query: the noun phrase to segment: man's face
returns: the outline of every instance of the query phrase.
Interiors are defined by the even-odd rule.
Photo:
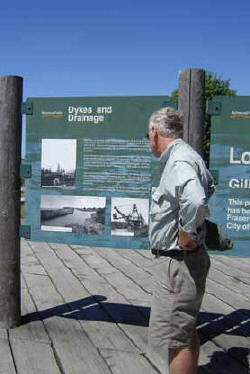
[[[156,157],[160,157],[161,155],[161,153],[159,147],[159,135],[156,127],[154,126],[153,126],[149,128],[149,132],[148,135],[150,143],[151,148],[153,153]]]

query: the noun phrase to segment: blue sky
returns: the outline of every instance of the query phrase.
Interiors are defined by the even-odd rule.
[[[248,79],[250,47],[249,31],[250,1],[246,0],[235,2],[228,0],[212,1],[202,0],[180,1],[156,0],[152,1],[132,0],[121,1],[117,0],[67,1],[47,0],[39,1],[9,1],[1,4],[0,23],[0,42],[1,48],[0,75],[17,74],[24,77],[24,98],[32,96],[129,95],[149,95],[168,94],[178,86],[178,71],[184,68],[199,67],[216,72],[224,79],[231,78],[231,87],[237,90],[239,94],[245,95],[250,94]]]
[[[231,88],[236,89],[239,95],[250,95],[249,81],[248,77],[250,56],[249,22],[250,16],[250,0],[240,0],[236,2],[231,0],[210,1],[206,0],[175,1],[161,0],[148,1],[136,0],[101,0],[83,1],[72,0],[14,1],[10,0],[1,4],[0,19],[0,44],[1,50],[0,75],[21,75],[24,79],[24,100],[28,97],[65,96],[168,95],[178,86],[178,71],[185,68],[196,67],[215,72],[223,79],[231,79]]]

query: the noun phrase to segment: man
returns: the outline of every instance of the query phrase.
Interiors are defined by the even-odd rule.
[[[149,121],[149,140],[154,155],[159,158],[162,168],[162,172],[159,185],[152,194],[150,213],[149,237],[154,260],[154,267],[155,285],[149,325],[149,343],[150,353],[155,352],[159,358],[166,361],[170,374],[193,374],[197,373],[199,350],[199,339],[196,329],[196,318],[200,308],[205,289],[205,283],[210,264],[210,260],[202,244],[204,236],[204,220],[209,214],[207,201],[213,190],[213,180],[202,159],[191,147],[182,140],[182,122],[179,113],[172,108],[166,107],[153,113]]]

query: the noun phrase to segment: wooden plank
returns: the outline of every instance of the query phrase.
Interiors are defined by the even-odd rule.
[[[250,275],[248,272],[248,274],[242,271],[242,270],[232,266],[230,266],[227,264],[225,264],[221,261],[217,260],[215,256],[213,257],[211,257],[211,263],[213,267],[214,267],[223,273],[230,276],[235,278],[245,283],[250,285]]]
[[[91,350],[89,344],[85,345],[83,341],[76,342],[72,340],[70,345],[69,342],[63,341],[55,341],[55,349],[57,353],[58,358],[63,366],[64,373],[75,374],[81,374],[85,373],[92,374],[112,374],[112,373],[105,361],[99,354],[96,349],[95,354],[92,348]]]
[[[115,257],[116,259],[120,253],[124,253],[125,251],[111,251],[109,249],[104,251],[97,248],[93,248],[99,255],[104,257],[111,261],[114,266],[117,266],[125,272],[125,266],[127,265],[126,263],[122,264],[123,263],[119,264],[118,258],[116,261]],[[229,282],[231,282],[232,287],[233,286],[233,282],[237,284],[239,282],[233,278],[226,275],[225,274],[223,278],[223,273],[222,273],[217,270],[217,276],[221,275],[223,279],[222,278],[222,282],[225,286],[225,281],[227,281],[227,287]],[[136,253],[136,257],[142,258],[145,257],[140,255],[140,251],[127,251],[126,250],[127,255],[126,258],[128,258],[129,257],[131,252],[133,253],[133,256],[135,256],[134,253]],[[213,265],[210,271],[209,278],[214,279],[214,272],[216,272],[216,269],[213,269]],[[248,286],[243,283],[242,282],[242,287],[243,291],[242,291],[245,295],[246,296],[247,287]],[[134,273],[135,275],[136,281],[139,285],[140,281],[140,278],[136,276],[136,271]],[[132,267],[131,271],[128,270],[131,276],[133,275],[133,271],[134,269]],[[143,284],[145,280],[142,275],[141,280]],[[103,272],[103,269],[101,269],[97,270],[101,273]],[[152,260],[147,259],[147,261],[153,262],[152,261]],[[89,250],[88,253],[92,253]],[[114,259],[111,259],[113,255]],[[118,254],[116,256],[115,252]],[[87,261],[90,263],[90,260]],[[232,290],[235,291],[235,288]],[[215,256],[213,257],[217,257],[219,256]]]
[[[146,373],[155,374],[159,373],[149,363],[144,356],[134,352],[126,352],[116,349],[117,350],[106,349],[102,349],[101,353],[108,363],[111,369],[113,374],[126,374],[131,373],[142,374]]]
[[[56,287],[59,293],[64,295],[68,302],[79,298],[83,298],[84,296],[88,296],[87,292],[85,291],[83,287],[79,287],[80,285],[79,281],[73,276],[71,271],[67,268],[64,265],[60,260],[59,262],[54,250],[53,252],[47,243],[39,243],[31,242],[30,244],[35,254],[46,270],[53,278],[53,283],[56,284]]]
[[[0,374],[16,374],[15,366],[14,363],[11,350],[10,347],[8,337],[6,330],[1,329],[3,330],[0,330],[0,353],[1,361],[0,370]]]
[[[115,273],[117,270],[100,256],[96,254],[93,247],[92,246],[91,250],[86,251],[85,249],[79,248],[73,249],[75,253],[76,253],[80,256],[86,261],[88,259],[87,263],[91,268],[95,270],[99,273],[103,273],[110,274]]]
[[[246,339],[244,343],[241,338],[236,335],[231,335],[227,333],[220,332],[224,330],[224,329],[219,330],[215,333],[215,326],[210,326],[212,325],[208,323],[207,330],[202,329],[201,340],[201,358],[205,354],[205,355],[212,356],[215,352],[223,350],[229,355],[232,361],[238,361],[245,365],[249,365],[249,344]],[[209,347],[209,352],[204,352],[208,343],[212,343],[212,347]],[[208,340],[204,341],[204,336]]]
[[[34,281],[35,274],[26,274],[33,295],[39,282],[41,290],[49,289],[52,294],[49,298],[55,301],[53,288],[60,291],[61,306],[56,304],[60,309],[55,311],[50,302],[46,305],[42,295],[40,301],[42,306],[51,310],[43,312],[50,315],[46,320],[46,327],[50,332],[50,337],[55,345],[56,352],[61,361],[69,339],[76,345],[81,344],[82,336],[85,332],[96,347],[102,350],[116,351],[118,346],[121,351],[132,353],[139,350],[145,351],[147,344],[147,317],[150,309],[146,307],[150,299],[148,299],[144,308],[134,307],[131,296],[135,296],[141,302],[149,295],[141,289],[144,279],[143,275],[133,262],[128,260],[130,255],[122,256],[111,249],[104,249],[105,255],[99,249],[87,247],[77,247],[73,249],[66,245],[52,245],[44,247],[42,252],[38,247],[34,250],[38,260],[42,263],[52,280],[45,286],[43,281]],[[215,373],[216,361],[212,359],[213,366],[209,365],[209,355],[219,360],[225,348],[229,360],[242,360],[242,352],[249,347],[249,337],[237,336],[237,327],[234,322],[248,323],[245,319],[238,320],[233,314],[236,310],[226,303],[236,291],[230,288],[224,293],[225,287],[234,285],[229,276],[223,275],[222,283],[217,290],[217,284],[210,279],[208,283],[208,292],[204,299],[202,312],[211,315],[201,326],[201,331],[204,335],[201,351],[201,368],[208,373]],[[75,277],[73,292],[77,295],[83,290],[87,296],[78,299],[68,294],[68,288],[65,284]],[[62,365],[71,372],[70,361],[75,354],[80,358],[80,353],[70,353]],[[133,259],[139,257],[148,264],[153,261],[151,256],[143,255],[138,253],[131,255]],[[77,318],[84,330],[84,331],[71,325],[71,319]],[[67,301],[70,300],[67,313],[61,296]],[[129,266],[129,283],[126,276],[125,266]],[[147,266],[147,272],[142,269],[146,276],[150,275],[151,268]],[[216,318],[222,315],[222,324],[216,323]],[[210,336],[205,328],[206,322],[210,328]],[[131,287],[132,291],[126,291],[124,284]],[[66,325],[69,332],[62,337]],[[242,348],[238,352],[232,349],[236,347]],[[127,355],[121,354],[125,362]],[[136,292],[140,288],[140,298]],[[238,364],[232,363],[240,370]],[[66,278],[61,282],[60,277]],[[87,299],[91,295],[93,300]],[[241,294],[237,300],[241,301]],[[233,331],[229,331],[233,324]],[[238,374],[235,368],[233,373]],[[82,363],[86,358],[81,358]],[[136,268],[134,276],[132,272]],[[78,337],[74,341],[73,336]],[[61,272],[60,276],[55,273]],[[241,372],[244,373],[244,366]]]
[[[201,369],[208,374],[248,374],[248,370],[246,366],[245,366],[239,361],[233,358],[230,354],[230,352],[222,350],[221,348],[217,346],[212,342],[209,341],[202,345],[200,354],[199,363],[199,374]]]
[[[230,267],[228,268],[236,268],[240,270],[241,270],[242,273],[250,274],[250,258],[248,257],[239,257],[220,255],[213,255],[212,258],[218,262],[221,262],[228,266]]]
[[[131,309],[133,316],[133,318],[142,321],[142,316],[136,310],[136,308],[130,308],[130,304],[128,302],[111,284],[107,282],[106,277],[107,275],[105,271],[105,276],[103,276],[98,272],[90,267],[89,264],[92,264],[92,261],[89,262],[89,256],[85,257],[84,255],[84,261],[80,261],[82,267],[79,273],[79,265],[77,268],[80,259],[78,255],[75,254],[75,250],[70,252],[65,250],[64,252],[60,251],[61,252],[57,254],[63,258],[67,257],[67,261],[69,261],[69,257],[71,252],[71,261],[66,264],[71,267],[74,271],[77,277],[83,282],[85,287],[88,288],[89,292],[93,294],[97,294],[102,291],[106,298],[108,299],[101,304],[101,305],[115,321],[123,323],[124,317],[121,309],[125,306],[127,314]],[[110,267],[109,263],[107,266]],[[83,275],[80,273],[83,272]],[[128,305],[127,309],[126,305]]]
[[[33,274],[24,274],[25,279],[30,293],[31,294],[36,306],[36,308],[39,312],[52,307],[63,304],[62,299],[53,285],[49,277],[42,276]],[[50,291],[50,301],[47,296],[47,291],[48,287]]]
[[[108,263],[104,261],[101,257],[95,255],[94,251],[92,247],[81,247],[71,248],[75,246],[61,247],[58,248],[54,243],[50,243],[50,247],[55,250],[55,251],[60,257],[60,252],[63,251],[63,260],[64,264],[70,266],[72,258],[72,248],[74,253],[78,253],[79,256],[83,256],[83,257],[87,256],[89,260],[88,259],[89,264],[91,261],[91,268],[95,269],[99,271],[105,268],[106,273],[111,273],[115,272],[115,270],[112,266],[108,266]],[[74,262],[73,266],[77,268],[79,268],[79,261],[75,262]]]
[[[112,251],[109,251],[109,256],[108,253],[107,255],[108,251],[105,251],[104,256],[102,252],[102,255],[106,258],[108,258],[111,263],[117,265],[115,266],[121,267],[121,263],[120,265],[117,259],[117,261],[113,260],[111,256],[114,254],[110,252]],[[217,336],[217,344],[219,340],[220,342],[220,344],[225,347],[224,341],[226,340],[228,341],[227,337],[222,335],[218,338]],[[225,289],[221,288],[221,298],[225,293]],[[239,339],[242,344],[242,337],[241,337],[237,339],[239,342]],[[229,345],[226,347],[230,349],[233,346]],[[246,340],[244,336],[244,338],[245,344],[244,345],[248,342]],[[231,293],[229,298],[231,301],[232,296]],[[217,303],[218,303],[217,299],[216,302]],[[136,276],[136,271],[135,274]],[[138,282],[138,277],[137,280]],[[216,291],[216,286],[215,289]],[[229,278],[228,276],[227,278]],[[214,347],[216,347],[215,345]]]
[[[223,301],[219,301],[216,297],[212,297],[212,298],[213,301],[211,306],[211,295],[207,296],[210,298],[210,303],[206,306],[210,307],[212,306],[211,310],[215,311],[214,315],[215,314],[219,312],[223,311],[223,313],[226,313],[231,314],[234,310],[235,309],[231,308],[224,303]],[[224,335],[223,335],[219,337],[215,337],[216,341],[220,343],[222,347],[224,346],[225,348],[225,342],[223,341],[227,340],[228,341],[227,337]],[[104,255],[106,258],[108,252],[105,248],[105,255]],[[229,348],[233,346],[229,345],[226,347]],[[245,340],[244,346],[246,343],[246,341],[244,337],[243,339],[243,340]],[[219,310],[218,309],[218,304],[220,305]],[[240,338],[241,342],[242,342],[242,338]],[[130,327],[127,327],[127,331],[129,328]],[[223,291],[222,289],[222,295],[223,293],[224,289]],[[215,344],[214,347],[216,348]],[[86,261],[88,261],[87,258]],[[115,283],[114,283],[115,285],[117,284]]]
[[[202,304],[202,309],[199,318],[199,330],[203,336],[201,340],[202,346],[208,340],[212,340],[217,346],[222,348],[226,351],[232,352],[230,354],[241,361],[241,351],[248,350],[246,356],[249,355],[250,342],[249,341],[249,320],[247,316],[241,313],[210,294],[206,294]],[[233,349],[237,347],[241,348],[239,350]],[[249,356],[245,359],[249,360]]]
[[[140,286],[138,286],[132,278],[127,277],[121,270],[114,267],[114,261],[108,262],[107,257],[105,262],[103,259],[108,256],[110,259],[110,249],[105,250],[102,258],[101,256],[101,262],[102,266],[100,265],[97,269],[95,264],[99,261],[100,255],[96,253],[88,254],[87,256],[83,255],[82,256],[85,262],[94,270],[95,270],[111,285],[115,284],[116,290],[128,300],[133,302],[137,299],[142,299],[148,296]],[[114,271],[107,271],[106,268],[110,269],[108,268],[112,267]],[[129,265],[134,266],[130,264],[130,262]]]
[[[104,309],[120,327],[123,331],[132,341],[136,347],[143,351],[146,351],[147,339],[147,322],[143,314],[138,312],[138,308],[131,306],[128,300],[115,289],[112,285],[108,283],[104,276],[99,274],[98,272],[90,267],[88,263],[88,257],[83,254],[80,258],[76,250],[71,251],[72,257],[71,262],[66,265],[70,266],[73,272],[88,290],[89,293],[95,295],[103,295],[107,298],[106,301],[101,303],[101,304]],[[56,250],[58,256],[62,258],[67,257],[69,262],[69,252],[60,250],[60,252]],[[79,260],[81,260],[81,268],[79,271]]]
[[[41,341],[39,342],[49,343],[49,338],[46,332],[43,324],[38,313],[37,312],[32,300],[26,288],[22,288],[22,312],[21,325],[12,329],[9,331],[10,337],[21,338],[28,340]]]
[[[225,274],[220,271],[213,266],[210,268],[209,275],[209,279],[213,281],[217,284],[219,284],[232,291],[248,299],[250,299],[250,294],[249,289],[250,289],[249,285],[235,278]]]
[[[152,260],[152,254],[150,250],[138,250],[138,254],[149,259],[150,260]]]
[[[206,343],[201,346],[199,358],[199,368],[198,373],[200,374],[204,373],[209,374],[226,374],[229,372],[233,374],[240,374],[238,373],[246,374],[248,373],[247,368],[239,361],[233,358],[226,352],[221,348],[216,345],[211,341],[207,341]],[[149,358],[160,371],[163,374],[167,373],[167,362],[153,353]],[[229,370],[230,366],[231,368],[230,372]]]
[[[88,314],[84,313],[84,309],[82,315],[78,312],[75,316],[82,324],[83,327],[91,339],[98,347],[113,347],[118,345],[127,350],[134,351],[135,347],[121,330],[121,329],[114,325],[107,325],[111,322],[104,322],[109,320],[107,313],[104,313],[104,309],[99,307],[96,305],[92,306],[90,305],[87,311]],[[56,287],[59,288],[63,295],[65,295],[64,283],[60,281],[56,273],[60,270],[61,275],[65,277],[66,281],[71,285],[72,280],[70,280],[67,272],[65,272],[66,267],[63,264],[64,270],[60,269],[62,263],[59,264],[59,260],[53,256],[51,249],[47,248],[47,253],[41,252],[36,247],[35,252],[49,273]],[[58,255],[65,254],[64,261],[68,263],[69,261],[69,253],[73,254],[77,260],[77,264],[71,263],[68,264],[70,269],[76,269],[86,277],[86,268],[79,268],[79,256],[74,254],[71,249],[64,246],[59,249],[57,246]],[[83,286],[75,276],[74,278],[75,282],[75,286],[71,295],[70,296],[70,300],[73,295],[78,296],[80,291],[82,293]],[[98,324],[98,321],[90,321],[89,323],[85,320],[91,313],[94,319],[96,315],[97,319],[103,318],[102,325]],[[61,345],[58,345],[59,338],[52,338],[54,342],[56,339],[55,346],[59,355],[59,352]],[[46,322],[49,331],[54,330],[52,326],[49,325],[49,321]],[[77,295],[75,295],[77,281],[79,290],[77,291]],[[76,332],[70,334],[75,338]],[[89,282],[93,283],[93,279],[89,278]],[[103,281],[101,287],[103,290]],[[70,339],[70,335],[66,338]],[[105,337],[104,340],[100,338]],[[70,318],[70,313],[68,315]],[[65,368],[66,363],[64,363]],[[66,294],[65,298],[67,299]],[[79,306],[77,306],[78,310]]]
[[[152,276],[132,263],[128,259],[121,256],[120,253],[122,251],[112,250],[105,251],[95,251],[98,255],[107,260],[110,264],[135,283],[144,291],[143,296],[145,293],[152,294]],[[131,251],[128,252],[131,253]]]
[[[22,272],[41,275],[47,275],[47,274],[45,270],[41,265],[36,257],[34,257],[32,250],[29,245],[28,242],[23,239],[22,238],[21,253],[22,253],[21,260],[21,268]]]
[[[224,300],[224,302],[229,304],[234,300],[233,302],[235,309],[238,305],[242,305],[242,307],[244,307],[248,308],[248,302],[244,296],[235,293],[230,291],[227,286],[227,281],[230,281],[231,277],[227,276],[224,276],[223,281],[223,285],[219,285],[213,281],[209,280],[208,281],[208,292],[215,294],[215,296],[219,297],[222,300]],[[105,252],[105,258],[106,256],[107,251]],[[236,289],[232,290],[236,292]],[[244,303],[244,301],[247,302],[247,304]],[[111,258],[110,261],[112,261]],[[120,264],[116,265],[119,266],[119,265]],[[213,275],[212,278],[213,280]]]
[[[210,292],[215,293],[216,296],[220,296],[220,297],[225,303],[229,303],[229,305],[231,301],[234,296],[234,291],[233,293],[227,290],[227,288],[225,291],[225,281],[223,286],[221,285],[219,286],[212,281],[210,285],[210,289],[207,290]],[[220,334],[220,336],[216,338],[216,343],[220,342],[221,346],[223,346],[229,349],[233,346],[225,343],[228,342],[227,336]],[[243,346],[247,347],[248,346],[248,342],[245,336],[240,336],[242,337],[233,337],[235,341],[239,342],[244,345]],[[230,322],[228,318],[226,319],[227,325],[226,323],[225,329],[227,330],[229,322],[230,323],[237,323],[237,319],[232,320],[233,316],[232,317],[231,315]],[[242,301],[242,297],[239,295],[238,299],[235,302],[234,307],[236,307]],[[241,314],[242,321],[244,322],[246,318],[247,317],[244,318]],[[215,306],[215,308],[217,303],[218,305],[218,301],[216,298]],[[211,292],[211,284],[214,286]],[[232,309],[230,314],[235,313]],[[229,279],[228,275],[225,279]],[[246,308],[248,306],[244,304],[243,304]],[[238,315],[239,317],[239,312]],[[237,325],[236,328],[237,330]],[[232,338],[231,341],[232,343]]]
[[[116,272],[111,274],[105,274],[103,275],[106,280],[110,285],[114,285],[118,292],[122,295],[128,300],[133,301],[131,300],[136,300],[136,298],[143,298],[145,295],[145,291],[144,291],[134,282],[119,271]]]
[[[208,346],[208,351],[205,355],[209,354],[210,350],[211,359],[209,363],[204,366],[207,372],[216,373],[226,373],[231,366],[231,371],[236,374],[240,372],[247,373],[246,368],[241,361],[248,362],[249,348],[249,338],[248,338],[242,334],[244,327],[240,327],[241,322],[246,321],[247,317],[243,314],[236,310],[227,303],[228,297],[225,297],[225,292],[226,288],[221,287],[219,291],[221,299],[219,299],[213,294],[218,294],[218,284],[208,279],[207,293],[205,294],[199,319],[204,321],[202,326],[200,321],[201,343],[201,359]],[[241,328],[241,332],[236,333],[237,328]],[[243,361],[242,352],[245,352]],[[238,333],[243,336],[237,336]],[[225,360],[225,367],[223,364]],[[235,326],[236,330],[233,331]]]
[[[17,369],[18,374],[60,374],[61,372],[58,366],[52,349],[50,345],[42,343],[35,341],[31,341],[23,339],[18,339],[11,337],[10,341]]]
[[[126,324],[120,320],[119,326],[121,326],[124,330],[142,350],[146,350],[147,342],[147,329],[142,326]],[[85,286],[89,287],[93,292],[97,292],[100,290],[95,288],[98,284],[98,277],[100,281],[100,277],[97,275],[93,275],[97,273],[92,273],[92,281],[86,285],[85,281]],[[110,311],[108,302],[104,302],[103,304],[112,315],[115,320],[121,318],[121,313],[117,312],[117,305],[116,310]],[[83,258],[87,263],[92,265],[96,263],[91,260],[88,263],[88,260],[92,254],[89,250],[86,258],[86,253],[84,250]],[[72,268],[76,268],[73,262],[67,264]],[[214,350],[219,349],[215,344],[211,343]],[[209,360],[209,356],[211,353],[211,351],[207,353],[207,363]],[[65,255],[69,261],[69,252],[65,253]],[[83,279],[86,280],[86,270],[84,270],[85,276]],[[105,278],[105,270],[101,275]],[[118,285],[115,283],[112,284],[116,287]],[[63,255],[62,250],[59,255]],[[98,268],[98,272],[101,272],[100,268]],[[142,320],[138,321],[139,325],[140,324]],[[113,299],[108,298],[108,301]],[[77,258],[74,260],[78,262]],[[101,285],[102,283],[102,277],[101,279]],[[107,289],[107,286],[104,288]]]
[[[119,327],[113,321],[107,322],[103,322],[102,320],[104,312],[102,308],[98,314],[97,321],[88,321],[84,320],[82,321],[84,329],[88,335],[95,346],[99,349],[117,349],[117,346],[121,350],[128,352],[134,352],[138,350],[135,346]],[[103,317],[107,319],[107,315]]]
[[[90,253],[91,255],[93,252],[93,251],[92,247],[76,245],[70,245],[70,246],[74,251],[78,252],[79,256],[81,253],[82,255]],[[55,248],[54,243],[50,243],[51,247],[52,245],[55,250],[56,248],[56,246]]]
[[[110,371],[99,353],[83,330],[80,324],[72,313],[70,306],[68,306],[57,292],[53,284],[50,279],[32,274],[27,274],[27,282],[38,309],[44,321],[58,359],[64,371],[73,374],[82,373],[83,366],[84,367],[89,370],[89,374],[110,374]],[[46,298],[43,294],[46,289]],[[47,310],[41,310],[45,308]]]
[[[225,286],[213,281],[209,278],[207,281],[206,289],[208,293],[215,295],[218,299],[222,300],[229,305],[236,309],[240,308],[242,309],[246,309],[246,313],[250,314],[247,310],[250,309],[250,300],[241,294],[237,293],[226,287]]]
[[[144,271],[149,274],[152,274],[152,271],[150,271],[150,267],[151,269],[153,265],[152,258],[152,254],[150,258],[143,256],[139,253],[142,251],[134,250],[121,250],[116,252],[120,254],[118,255],[125,258],[136,266],[140,269]],[[93,249],[99,252],[97,253],[102,252],[100,248],[95,248]]]

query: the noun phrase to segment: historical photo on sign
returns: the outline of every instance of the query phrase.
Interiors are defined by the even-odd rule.
[[[106,198],[102,197],[87,196],[41,195],[41,230],[47,231],[70,232],[80,234],[104,234],[105,230],[105,220]]]
[[[148,199],[132,198],[111,198],[111,235],[122,236],[135,236],[139,237],[148,235],[148,223],[149,207],[149,203]]]
[[[71,187],[75,185],[76,163],[76,139],[42,139],[41,150],[41,187]]]

